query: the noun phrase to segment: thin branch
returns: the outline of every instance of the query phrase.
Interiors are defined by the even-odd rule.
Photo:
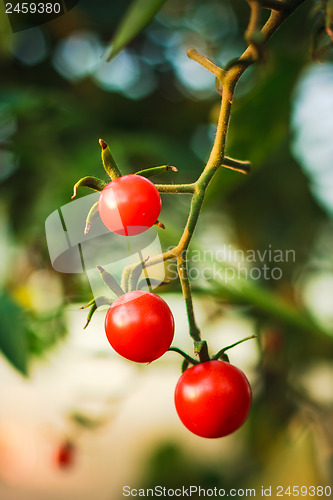
[[[262,8],[275,11],[281,11],[285,10],[287,2],[282,0],[258,0]]]
[[[267,42],[271,36],[275,33],[280,26],[305,0],[291,0],[283,2],[283,10],[272,10],[268,19],[262,28],[261,33],[263,37],[263,42]],[[255,62],[256,50],[251,44],[233,65],[226,73],[224,77],[224,88],[228,88],[232,93],[239,79],[247,68]]]
[[[192,196],[189,214],[183,233],[176,247],[148,261],[146,267],[177,258],[177,267],[181,285],[186,304],[190,333],[195,343],[200,341],[200,331],[195,321],[191,291],[187,269],[187,264],[183,256],[189,245],[195,229],[204,199],[207,188],[214,175],[221,165],[246,173],[250,166],[249,162],[241,162],[224,157],[224,154],[233,98],[235,87],[239,79],[247,68],[254,63],[258,55],[258,47],[252,42],[241,56],[226,69],[221,68],[194,49],[188,50],[188,56],[200,64],[220,79],[223,87],[221,104],[215,139],[208,161],[202,173],[194,184],[180,185],[156,185],[160,193],[172,193],[191,194]],[[259,33],[261,45],[270,38],[283,22],[297,7],[306,0],[292,0],[283,3],[283,11],[280,7],[280,2],[274,3],[276,9],[272,11],[267,21],[259,32],[258,20],[260,5],[256,2],[250,0],[252,15],[249,25],[250,31]],[[269,2],[261,2],[261,6],[267,6]]]
[[[248,340],[254,339],[257,338],[257,335],[251,335],[234,343],[223,348],[216,353],[211,359],[213,360],[217,360],[221,358],[225,352],[226,351]]]
[[[193,365],[194,365],[198,364],[198,361],[193,358],[186,353],[180,349],[176,347],[171,347],[167,350],[170,351],[176,352],[181,355],[182,355],[185,360],[189,363]]]
[[[165,184],[167,185],[161,184],[155,184],[156,187],[160,193],[164,193],[183,194],[193,194],[195,189],[195,184],[193,183],[191,184]]]
[[[191,59],[195,61],[205,68],[213,74],[220,80],[222,81],[225,73],[224,69],[218,66],[205,56],[201,54],[195,49],[192,48],[187,51],[187,56]]]
[[[249,40],[254,33],[258,31],[259,31],[260,25],[260,21],[261,11],[262,7],[260,1],[256,0],[247,0],[247,3],[250,5],[251,11],[250,17],[247,29],[245,33],[245,40]]]
[[[251,168],[251,163],[248,161],[244,161],[233,159],[228,157],[224,157],[222,165],[222,167],[236,171],[237,171],[244,174],[248,174]]]

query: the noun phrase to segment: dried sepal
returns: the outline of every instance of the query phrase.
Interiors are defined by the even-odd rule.
[[[100,272],[102,278],[104,282],[112,292],[114,292],[117,297],[119,297],[125,293],[124,291],[112,275],[106,271],[103,267],[99,266],[97,266],[97,268]]]
[[[158,220],[153,224],[155,225],[162,229],[165,229],[165,225],[160,221]]]

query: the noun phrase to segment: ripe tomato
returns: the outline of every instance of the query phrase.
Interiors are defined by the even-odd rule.
[[[74,445],[70,442],[66,441],[60,445],[56,452],[56,463],[59,468],[63,468],[64,469],[69,467],[72,466],[75,458],[75,449]]]
[[[198,364],[186,370],[179,379],[175,391],[175,404],[178,415],[182,422],[190,431],[199,436],[209,438],[217,438],[230,434],[239,428],[245,421],[249,412],[252,398],[250,385],[243,372],[228,362],[217,360],[213,360]]]
[[[126,358],[132,361],[143,363],[151,362],[163,355],[170,346],[173,339],[174,331],[174,321],[172,313],[166,302],[160,297],[151,293],[137,290],[125,294],[119,297],[110,307],[106,315],[105,322],[105,329],[108,340],[116,352]]]
[[[122,235],[130,236],[139,234],[145,231],[149,228],[157,221],[161,208],[161,200],[159,192],[153,183],[149,180],[139,175],[125,175],[114,180],[106,185],[100,194],[98,206],[99,214],[104,225],[112,232]]]

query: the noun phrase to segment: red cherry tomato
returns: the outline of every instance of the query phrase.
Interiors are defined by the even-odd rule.
[[[235,431],[245,422],[251,406],[251,390],[248,380],[242,371],[225,361],[212,360],[195,365],[184,372],[178,381],[175,391],[175,404],[178,415],[183,424],[192,432],[199,436],[209,438],[216,438],[228,435]]]
[[[160,195],[155,185],[149,180],[139,175],[125,175],[114,180],[107,184],[101,192],[98,206],[99,214],[104,225],[112,232],[122,235],[131,236],[139,234],[145,231],[149,228],[157,221],[161,208],[161,200]]]
[[[173,339],[174,331],[174,321],[172,313],[166,302],[160,297],[154,294],[143,291],[133,291],[120,296],[111,306],[106,314],[105,323],[105,329],[108,340],[116,352],[129,360],[142,363],[150,362],[158,358],[164,354],[170,346]]]
[[[60,445],[56,452],[56,463],[58,467],[64,469],[69,467],[72,466],[75,458],[75,448],[73,444],[67,441]]]

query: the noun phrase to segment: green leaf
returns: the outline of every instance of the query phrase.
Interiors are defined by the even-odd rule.
[[[118,28],[111,42],[110,50],[107,58],[108,62],[126,46],[131,42],[134,37],[144,30],[147,25],[149,25],[166,0],[134,0],[127,11]]]
[[[22,309],[7,295],[2,294],[0,297],[0,315],[1,319],[0,336],[0,349],[12,365],[25,376],[27,375],[28,354],[27,335]]]

